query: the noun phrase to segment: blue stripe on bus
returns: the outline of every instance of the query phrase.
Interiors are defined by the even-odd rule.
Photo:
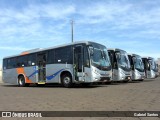
[[[46,76],[47,80],[51,80],[52,79],[57,75],[63,70],[65,69],[62,69],[53,74],[49,76]],[[27,77],[29,78],[33,76],[38,73],[38,70],[35,71],[30,75]]]
[[[55,73],[51,75],[46,77],[48,79],[46,80],[51,80],[52,79],[62,71],[65,69],[62,69],[60,70]]]

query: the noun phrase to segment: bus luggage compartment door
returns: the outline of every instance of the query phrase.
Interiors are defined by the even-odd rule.
[[[84,73],[83,58],[83,46],[81,45],[76,45],[74,48],[74,66],[75,80],[84,82]]]
[[[42,54],[38,54],[37,59],[38,57],[37,61],[38,65],[38,84],[45,84],[46,80],[46,54],[44,53],[40,53]]]

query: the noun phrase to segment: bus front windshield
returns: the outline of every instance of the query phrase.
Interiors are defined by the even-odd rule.
[[[144,65],[142,59],[139,57],[135,57],[134,61],[134,65],[136,69],[140,71],[144,71]]]
[[[130,64],[127,53],[125,52],[117,52],[116,55],[117,60],[118,64],[121,68],[126,70],[130,70]]]
[[[93,45],[93,54],[91,56],[91,61],[92,65],[100,69],[104,69],[102,70],[107,69],[111,69],[111,66],[108,54],[106,47],[105,47],[101,45]]]

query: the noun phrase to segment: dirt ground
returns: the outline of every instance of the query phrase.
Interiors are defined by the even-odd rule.
[[[160,78],[154,79],[147,79],[142,82],[117,83],[109,85],[96,85],[89,87],[84,87],[64,88],[58,85],[50,85],[43,87],[29,86],[31,87],[20,87],[13,85],[11,85],[0,83],[0,111],[160,111]],[[148,120],[152,119],[156,120],[160,119],[156,117],[154,118],[148,118],[144,117],[138,118],[107,118],[97,117],[93,118],[89,117],[83,118],[53,118],[59,120],[65,119],[69,120],[71,119],[84,120],[82,119],[88,120],[92,119],[93,120],[99,119],[100,120],[110,119],[117,120],[126,120],[133,119],[137,120],[141,119],[143,120],[148,119]],[[20,119],[19,117],[14,119]],[[48,119],[54,119],[52,118],[46,118]]]

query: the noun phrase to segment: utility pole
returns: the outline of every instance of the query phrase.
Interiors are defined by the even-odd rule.
[[[75,21],[71,20],[71,40],[73,44],[73,26],[74,22]]]

